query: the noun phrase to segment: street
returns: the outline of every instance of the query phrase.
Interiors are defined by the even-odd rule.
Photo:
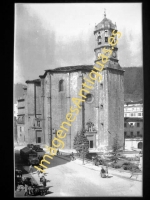
[[[50,197],[57,196],[61,197],[66,196],[70,196],[74,197],[81,196],[88,196],[86,197],[95,196],[142,196],[142,183],[140,182],[122,178],[114,176],[110,176],[110,178],[104,178],[102,179],[99,174],[99,171],[95,171],[91,169],[86,168],[83,166],[78,164],[73,161],[69,162],[56,156],[54,158],[49,165],[47,163],[46,165],[47,167],[46,172],[47,186],[50,186],[49,193],[50,194],[44,195]],[[24,165],[23,167],[22,165],[17,152],[16,157],[16,167],[18,167],[23,170],[23,174],[28,174],[28,166]],[[33,173],[32,176],[39,184],[39,178],[37,174],[38,173]],[[16,196],[20,196],[19,191]]]

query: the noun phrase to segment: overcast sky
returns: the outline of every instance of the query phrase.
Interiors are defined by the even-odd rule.
[[[15,6],[15,21],[14,66],[14,83],[25,83],[26,80],[31,80],[39,78],[39,75],[44,75],[44,70],[58,67],[87,64],[93,65],[95,56],[94,55],[95,40],[93,32],[95,25],[102,21],[104,17],[104,9],[106,9],[106,17],[114,23],[116,22],[118,31],[122,32],[122,37],[118,41],[118,48],[119,62],[122,67],[139,66],[143,66],[142,53],[142,3],[96,3],[86,4],[88,3],[78,4],[69,3],[63,4],[39,4],[17,3]]]

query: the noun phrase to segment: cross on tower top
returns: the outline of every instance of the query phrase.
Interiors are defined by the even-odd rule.
[[[104,7],[104,18],[106,18],[106,9]]]

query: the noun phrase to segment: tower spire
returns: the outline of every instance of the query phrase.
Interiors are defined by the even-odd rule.
[[[106,9],[104,7],[104,18],[106,18]]]

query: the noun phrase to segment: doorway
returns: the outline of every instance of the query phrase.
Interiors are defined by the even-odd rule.
[[[93,148],[93,140],[90,140],[90,144],[89,148]]]
[[[37,143],[41,143],[41,137],[37,137]]]
[[[41,143],[42,131],[41,130],[37,130],[36,133],[36,143]]]

